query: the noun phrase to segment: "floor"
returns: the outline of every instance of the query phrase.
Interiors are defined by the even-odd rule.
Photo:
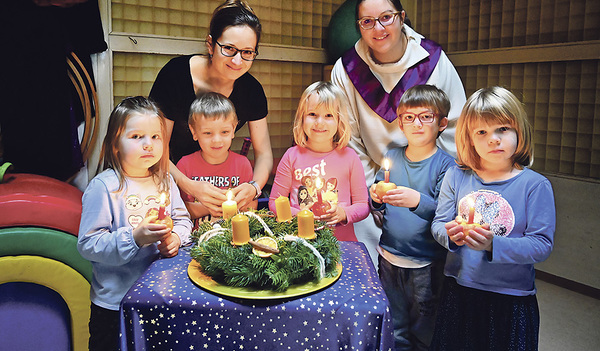
[[[585,351],[600,350],[600,300],[595,299],[551,284],[540,280],[536,280],[538,291],[537,295],[541,321],[540,326],[539,351]]]

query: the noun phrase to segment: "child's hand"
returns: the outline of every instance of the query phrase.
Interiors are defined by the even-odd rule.
[[[347,219],[346,212],[340,207],[335,204],[331,204],[331,209],[327,210],[325,214],[320,216],[316,216],[315,219],[325,221],[327,225],[332,226],[340,222],[345,222]]]
[[[376,184],[373,184],[369,189],[369,191],[371,198],[374,202],[382,204],[381,203],[384,201],[376,194],[375,190],[376,188]]]
[[[475,227],[474,229],[470,230],[464,241],[469,248],[480,251],[485,250],[491,252],[494,234],[490,229],[488,224],[486,224],[481,227]]]
[[[410,188],[401,186],[399,186],[395,189],[389,190],[383,198],[383,202],[384,202],[397,207],[401,207],[414,208],[418,206],[420,202],[420,192]]]
[[[459,220],[458,219],[447,223],[445,225],[446,230],[450,240],[456,244],[456,245],[461,246],[465,245],[465,235],[463,232],[463,228],[460,224]]]
[[[168,233],[165,237],[161,238],[161,243],[156,247],[159,249],[160,253],[163,257],[168,258],[176,256],[181,245],[181,241],[178,235],[173,232]]]
[[[157,216],[150,216],[144,218],[140,224],[133,230],[132,234],[134,239],[136,243],[139,247],[156,242],[160,240],[172,231],[167,227],[167,225],[162,223],[151,223],[157,220]]]

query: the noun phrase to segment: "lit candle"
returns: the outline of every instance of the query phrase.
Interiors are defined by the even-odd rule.
[[[231,221],[232,227],[232,240],[234,245],[243,245],[249,242],[250,238],[249,231],[249,221],[247,216],[243,214],[237,214],[232,217]]]
[[[227,200],[222,203],[222,207],[223,217],[224,219],[228,219],[236,215],[236,214],[238,210],[237,206],[237,202],[233,199],[233,194],[231,190],[227,190]]]
[[[312,239],[316,238],[314,230],[314,216],[312,212],[306,209],[305,209],[298,212],[297,216],[298,224],[298,236],[305,239]]]
[[[469,207],[468,215],[468,219],[467,224],[472,224],[474,220],[474,216],[475,212],[474,203],[473,199],[470,196],[467,200]]]
[[[164,219],[166,215],[165,211],[166,195],[165,193],[161,193],[160,197],[160,201],[159,205],[160,205],[158,213],[158,220],[162,220]]]
[[[280,222],[288,221],[292,219],[291,208],[290,203],[288,198],[283,196],[279,196],[275,201],[277,216],[277,221]]]
[[[387,183],[389,182],[389,175],[390,163],[389,159],[385,158],[383,161],[384,175],[384,182]]]
[[[323,182],[321,177],[317,177],[315,181],[315,186],[317,194],[318,202],[318,203],[322,203],[322,193],[321,191],[323,186]]]

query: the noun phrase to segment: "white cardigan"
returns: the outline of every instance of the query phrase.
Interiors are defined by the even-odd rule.
[[[345,92],[350,104],[348,111],[352,134],[349,144],[358,154],[364,167],[367,185],[373,184],[376,172],[380,169],[383,157],[389,149],[406,145],[407,141],[396,120],[390,123],[383,119],[372,110],[358,93],[345,70],[340,57],[335,64],[331,74],[331,80]],[[456,157],[456,148],[454,140],[455,123],[466,101],[464,87],[456,70],[444,52],[442,52],[437,65],[427,83],[438,87],[447,94],[451,102],[451,109],[449,115],[449,125],[440,136],[436,144],[451,155]],[[388,93],[394,88],[407,70],[430,54],[419,45],[423,37],[405,24],[404,29],[409,39],[407,50],[399,62],[388,64],[378,64],[374,62],[364,41],[360,38],[355,45],[356,50],[359,55],[369,67],[384,89]]]

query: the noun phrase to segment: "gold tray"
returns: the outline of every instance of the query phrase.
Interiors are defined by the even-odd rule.
[[[200,264],[193,258],[188,266],[188,275],[193,282],[202,288],[214,293],[225,296],[246,299],[282,299],[296,297],[318,291],[329,286],[338,280],[342,272],[342,266],[339,262],[336,267],[337,275],[333,277],[324,278],[317,282],[308,282],[304,284],[296,284],[292,285],[282,292],[278,292],[271,290],[262,290],[253,288],[235,287],[223,285],[213,280],[213,278],[203,273],[200,269]]]

